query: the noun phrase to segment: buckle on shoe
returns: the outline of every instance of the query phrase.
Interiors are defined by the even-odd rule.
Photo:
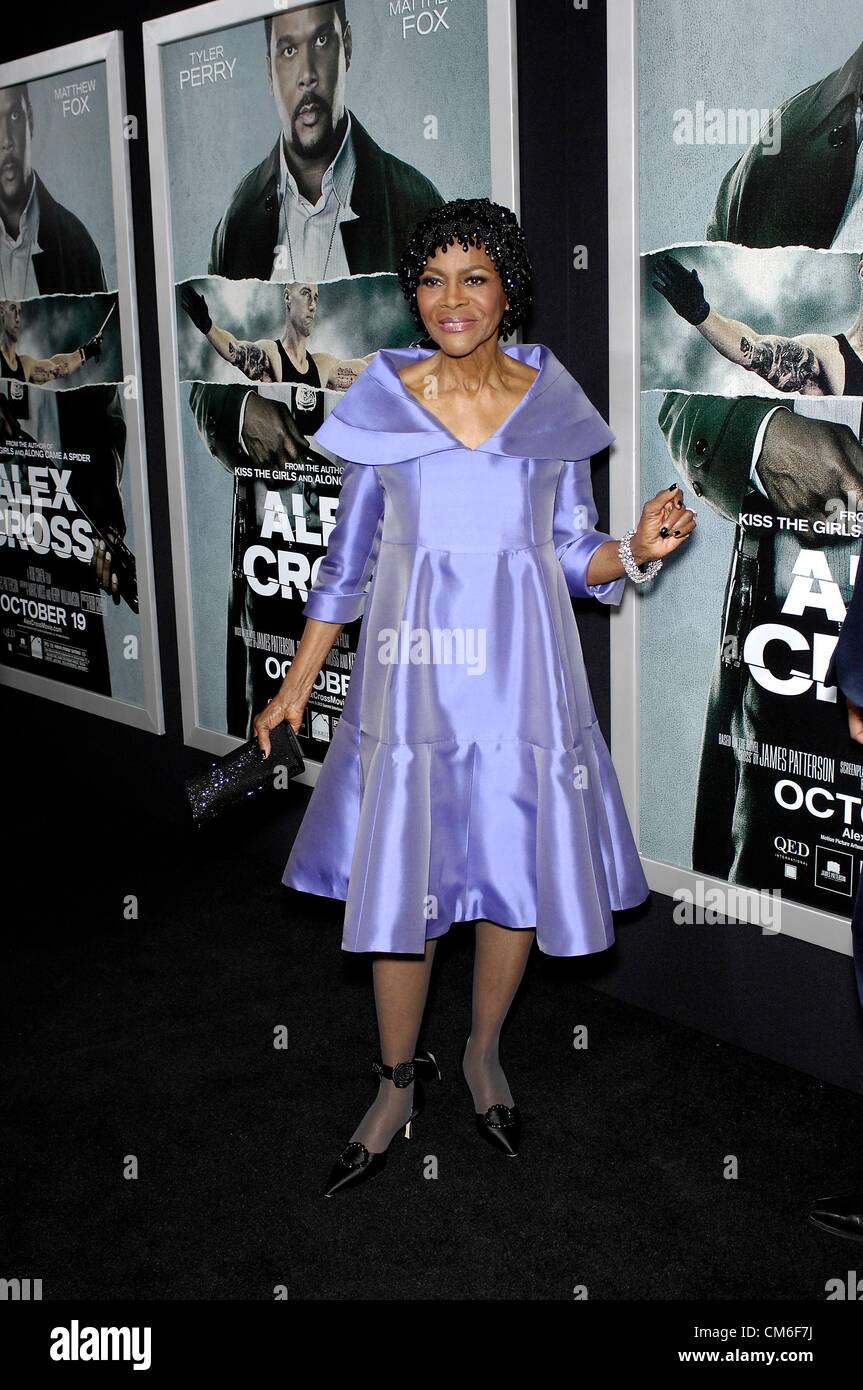
[[[339,1162],[348,1169],[361,1167],[368,1156],[368,1149],[359,1141],[350,1141],[339,1156]]]
[[[504,1104],[500,1103],[489,1107],[485,1114],[485,1121],[489,1126],[497,1128],[507,1128],[513,1125],[515,1121],[514,1107],[510,1107]],[[504,1119],[497,1119],[491,1118],[493,1114],[502,1114]]]

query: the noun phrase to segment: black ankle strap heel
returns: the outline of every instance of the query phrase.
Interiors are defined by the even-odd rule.
[[[433,1053],[426,1049],[418,1053],[413,1060],[415,1069],[420,1077],[425,1080],[442,1080],[442,1075],[439,1066]]]
[[[410,1115],[403,1129],[404,1138],[412,1138],[412,1125],[425,1106],[425,1093],[422,1078],[441,1080],[440,1069],[432,1053],[424,1050],[412,1059],[391,1065],[383,1064],[379,1058],[371,1062],[372,1069],[378,1077],[391,1080],[396,1087],[404,1088],[414,1082],[413,1104]],[[325,1186],[324,1195],[331,1196],[349,1186],[354,1186],[375,1176],[384,1169],[390,1145],[384,1151],[372,1153],[359,1141],[350,1141],[341,1152],[330,1173]]]
[[[400,1088],[405,1087],[416,1079],[430,1080],[434,1079],[442,1080],[441,1072],[433,1053],[426,1050],[420,1052],[409,1062],[402,1062],[392,1066],[386,1066],[377,1058],[371,1065],[376,1074],[392,1080],[395,1086]]]
[[[415,1065],[413,1061],[401,1062],[392,1066],[387,1066],[377,1059],[372,1062],[372,1070],[380,1077],[391,1079],[397,1088],[405,1088],[415,1080]]]

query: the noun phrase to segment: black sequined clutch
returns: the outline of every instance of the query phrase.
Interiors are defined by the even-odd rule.
[[[304,770],[305,764],[300,745],[290,724],[285,720],[270,731],[271,754],[266,758],[254,737],[235,750],[217,759],[208,771],[185,780],[185,787],[194,823],[199,827],[211,822],[225,811],[260,795],[272,786],[279,771],[289,779]]]

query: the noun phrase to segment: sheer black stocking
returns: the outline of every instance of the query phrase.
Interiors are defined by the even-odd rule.
[[[486,920],[476,922],[476,933],[471,1030],[464,1057],[463,1070],[474,1101],[475,1111],[482,1114],[493,1104],[513,1105],[514,1101],[499,1059],[500,1032],[522,978],[535,936],[535,928],[507,928]]]
[[[437,938],[426,941],[425,956],[377,954],[373,961],[374,990],[380,1042],[380,1060],[388,1066],[413,1059],[426,1000]],[[388,1078],[381,1077],[377,1096],[350,1138],[363,1143],[370,1152],[383,1152],[395,1134],[407,1121],[413,1105],[414,1083],[400,1089]]]

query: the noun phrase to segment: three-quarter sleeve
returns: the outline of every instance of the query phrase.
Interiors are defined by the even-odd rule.
[[[379,547],[384,507],[384,494],[374,466],[345,461],[343,469],[335,523],[329,537],[327,552],[323,558],[303,609],[305,616],[325,621],[344,624],[360,616],[364,609],[367,585],[373,571]]]
[[[592,490],[590,458],[564,462],[558,480],[555,502],[553,529],[555,549],[566,577],[569,594],[579,598],[593,597],[600,601],[616,605],[620,603],[625,585],[625,576],[598,584],[588,584],[586,578],[591,556],[604,543],[615,538],[595,528],[598,515]]]

